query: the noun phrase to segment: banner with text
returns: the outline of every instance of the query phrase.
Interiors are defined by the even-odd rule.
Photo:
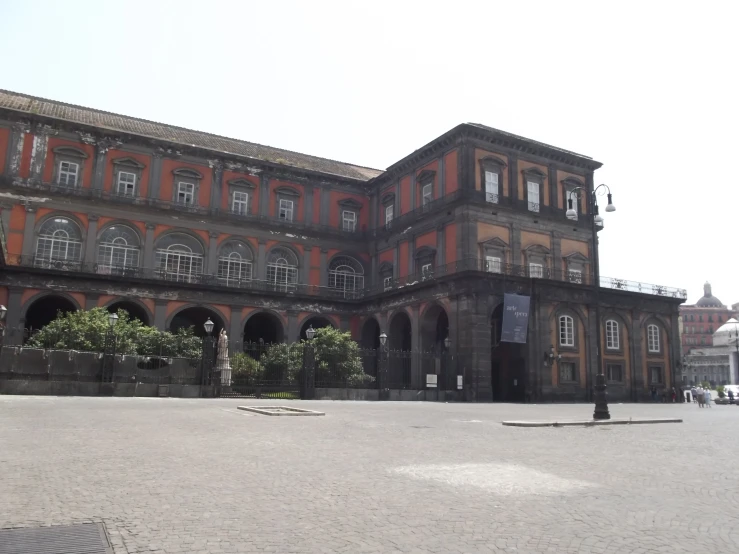
[[[516,294],[505,294],[501,338],[501,342],[526,343],[530,302],[530,297]]]

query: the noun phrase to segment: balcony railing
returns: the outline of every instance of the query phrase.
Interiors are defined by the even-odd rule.
[[[202,273],[188,274],[186,279],[177,279],[178,283],[247,291],[266,292],[312,296],[348,300],[358,300],[366,297],[430,283],[449,276],[466,272],[478,272],[493,277],[508,277],[560,281],[580,286],[589,286],[592,281],[592,275],[564,269],[556,270],[545,267],[508,264],[496,264],[492,267],[484,260],[470,258],[439,266],[399,278],[379,279],[377,283],[362,289],[350,290],[314,285],[291,283],[279,283],[256,279],[246,279],[240,280]],[[34,256],[8,255],[7,265],[36,268],[51,271],[90,274],[108,277],[116,276],[128,279],[147,279],[172,281],[171,272],[165,269],[134,267],[121,267],[70,260],[59,260],[41,259]],[[687,293],[685,289],[636,282],[618,278],[600,277],[600,286],[604,288],[674,298],[687,299]]]

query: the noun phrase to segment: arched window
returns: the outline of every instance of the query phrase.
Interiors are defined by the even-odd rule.
[[[619,326],[617,321],[613,320],[606,320],[606,348],[609,349],[618,350],[620,347]]]
[[[564,315],[559,317],[559,340],[560,346],[575,347],[574,325],[574,321],[572,317]]]
[[[297,276],[298,272],[297,261],[295,254],[286,248],[276,247],[269,252],[267,259],[267,281],[274,286],[285,290],[290,289],[294,289],[297,282]]]
[[[125,268],[135,268],[139,266],[140,242],[137,234],[127,226],[121,225],[115,225],[106,229],[100,236],[98,250],[98,273],[109,274],[118,274],[125,273]]]
[[[155,255],[155,265],[162,278],[182,282],[194,282],[203,271],[203,249],[199,242],[191,236],[178,233],[174,233],[165,236],[159,241]]]
[[[66,217],[54,217],[45,221],[40,228],[38,234],[34,265],[54,269],[66,269],[72,266],[77,267],[81,259],[82,249],[82,236],[78,225]]]
[[[654,324],[647,325],[648,351],[652,353],[656,353],[660,352],[660,335],[658,326]]]
[[[219,280],[227,285],[236,285],[242,282],[252,280],[252,257],[251,250],[244,243],[236,241],[230,241],[222,246],[219,254],[218,263],[218,276]]]
[[[351,257],[339,256],[333,259],[329,266],[329,272],[328,287],[345,291],[357,291],[362,289],[364,285],[363,268],[361,264]]]

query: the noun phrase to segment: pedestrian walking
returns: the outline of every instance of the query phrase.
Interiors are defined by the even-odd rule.
[[[651,389],[651,394],[652,402],[656,402],[657,400],[657,391],[656,386],[653,386]]]
[[[695,386],[692,386],[690,391],[691,393],[692,402],[694,403],[697,402],[697,390]]]
[[[683,388],[681,387],[679,387],[678,392],[679,398],[678,402],[683,403],[685,400],[685,392]]]
[[[710,408],[711,407],[712,398],[712,394],[710,389],[706,388],[704,392],[704,401],[705,405]]]
[[[734,404],[734,395],[733,390],[730,389],[728,392],[729,403],[732,404]]]
[[[700,409],[704,407],[704,392],[703,388],[699,385],[696,389],[697,399]]]
[[[672,387],[671,392],[671,402],[674,403],[676,402],[676,391],[675,387]]]

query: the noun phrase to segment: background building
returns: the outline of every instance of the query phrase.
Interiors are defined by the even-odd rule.
[[[11,328],[39,329],[62,311],[102,306],[125,309],[149,325],[172,330],[192,324],[199,333],[206,317],[228,331],[233,352],[247,342],[292,342],[304,337],[306,328],[329,325],[347,330],[366,348],[378,347],[380,331],[386,332],[393,350],[464,353],[463,377],[470,397],[485,400],[588,399],[598,369],[595,313],[593,216],[591,212],[594,172],[602,165],[591,158],[481,125],[461,124],[382,171],[0,90],[0,157],[2,222],[6,230],[8,258],[0,283],[0,300],[8,306],[7,325]],[[603,277],[600,282],[602,371],[607,375],[611,399],[635,400],[647,396],[650,386],[671,387],[679,363],[678,309],[686,291]],[[527,344],[500,342],[505,292],[531,297]],[[423,368],[415,356],[402,386],[423,387],[425,374],[443,372],[438,364]],[[576,221],[565,218],[568,195],[581,188],[582,194],[575,198]]]
[[[691,385],[706,381],[710,382],[712,386],[730,384],[737,384],[739,380],[739,351],[737,339],[739,335],[739,321],[731,318],[720,326],[712,336],[712,346],[693,348],[683,357],[682,368],[682,383]]]
[[[725,322],[736,315],[736,309],[726,307],[717,297],[713,296],[710,283],[706,282],[704,286],[704,295],[693,305],[680,305],[680,326],[682,348],[683,354],[687,354],[693,349],[706,346],[712,346],[714,333]]]

